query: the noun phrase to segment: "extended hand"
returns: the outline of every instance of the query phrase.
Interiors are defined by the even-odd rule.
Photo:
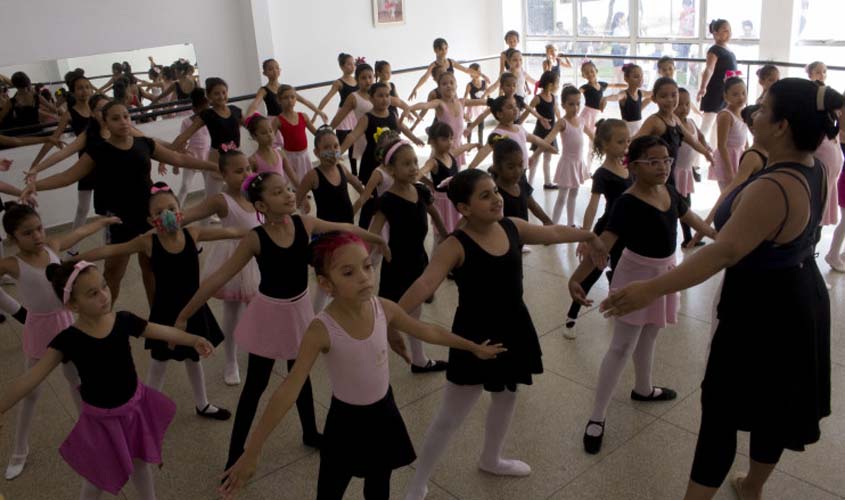
[[[234,498],[236,494],[255,473],[257,465],[257,457],[254,458],[245,451],[233,466],[224,472],[223,481],[218,491],[222,494],[224,499],[228,500]]]
[[[200,356],[200,357],[205,358],[209,357],[214,352],[214,348],[212,344],[206,339],[202,337],[197,337],[194,343],[193,347]]]
[[[592,305],[593,301],[587,298],[587,295],[580,283],[570,280],[568,286],[570,295],[573,300],[577,303],[588,307]]]
[[[635,281],[621,289],[610,293],[608,297],[600,305],[600,311],[604,313],[605,317],[616,316],[621,316],[642,308],[646,306],[657,298],[645,281]]]
[[[477,345],[473,352],[474,355],[480,359],[487,360],[496,358],[499,353],[505,352],[508,350],[500,343],[491,345],[489,340],[486,340],[482,343]]]

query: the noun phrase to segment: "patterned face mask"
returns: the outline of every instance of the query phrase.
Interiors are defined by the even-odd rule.
[[[332,150],[328,150],[320,153],[320,158],[323,159],[329,160],[334,159],[339,159],[342,157],[342,153],[340,151]]]
[[[162,231],[172,233],[176,232],[180,229],[183,216],[181,212],[174,212],[168,209],[166,209],[161,212],[159,216],[153,219],[153,224],[156,230],[161,232]]]

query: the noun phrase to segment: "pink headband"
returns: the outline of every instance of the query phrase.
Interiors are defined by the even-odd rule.
[[[74,283],[82,271],[91,266],[94,266],[94,264],[83,260],[78,262],[74,265],[74,269],[68,279],[63,290],[63,304],[68,304],[71,294]]]
[[[169,186],[165,185],[165,186],[158,187],[154,186],[150,188],[150,194],[156,194],[160,192],[172,192],[171,188]]]
[[[244,120],[244,125],[248,127],[251,121],[256,118],[262,116],[259,112],[255,112],[249,116],[245,119]]]
[[[389,164],[390,160],[395,152],[404,145],[410,145],[410,142],[406,140],[401,140],[396,143],[389,149],[385,155],[383,164],[385,165]]]

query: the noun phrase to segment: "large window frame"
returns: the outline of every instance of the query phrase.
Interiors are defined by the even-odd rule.
[[[544,41],[548,43],[563,42],[607,42],[612,41],[626,43],[630,46],[630,51],[626,57],[642,56],[638,52],[639,44],[652,44],[679,43],[704,46],[712,43],[712,38],[709,34],[708,29],[707,0],[700,0],[699,4],[697,36],[688,37],[668,37],[640,36],[639,0],[628,0],[629,36],[620,36],[601,35],[595,36],[577,36],[577,22],[580,18],[578,0],[571,0],[572,8],[573,33],[568,35],[561,33],[554,33],[539,35],[529,34],[528,29],[529,17],[527,0],[522,0],[523,22],[522,30],[525,42],[532,41]],[[730,44],[744,46],[760,46],[759,29],[756,38],[733,38]]]

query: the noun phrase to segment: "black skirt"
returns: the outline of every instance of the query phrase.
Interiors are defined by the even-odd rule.
[[[718,309],[718,326],[713,339],[702,389],[702,411],[734,424],[738,430],[766,432],[782,438],[784,448],[799,451],[820,438],[819,420],[831,414],[830,395],[830,306],[828,293],[813,257],[809,257],[800,266],[778,270],[762,270],[729,268],[726,272]]]
[[[224,340],[224,336],[208,305],[203,305],[187,322],[186,331],[190,333],[207,339],[215,348]],[[151,339],[145,339],[145,349],[150,350],[151,358],[160,361],[182,361],[186,360],[199,361],[199,355],[193,347],[179,345],[171,349],[165,341]],[[168,308],[156,307],[155,303],[149,318],[151,322],[172,326],[175,321],[174,312],[177,317],[179,312]]]
[[[372,404],[364,406],[348,404],[333,397],[326,420],[321,451],[321,462],[331,462],[333,466],[349,471],[354,477],[364,477],[372,474],[403,467],[413,462],[416,458],[413,446],[401,415],[396,405],[392,392],[392,388],[388,388],[387,394],[380,400]]]

